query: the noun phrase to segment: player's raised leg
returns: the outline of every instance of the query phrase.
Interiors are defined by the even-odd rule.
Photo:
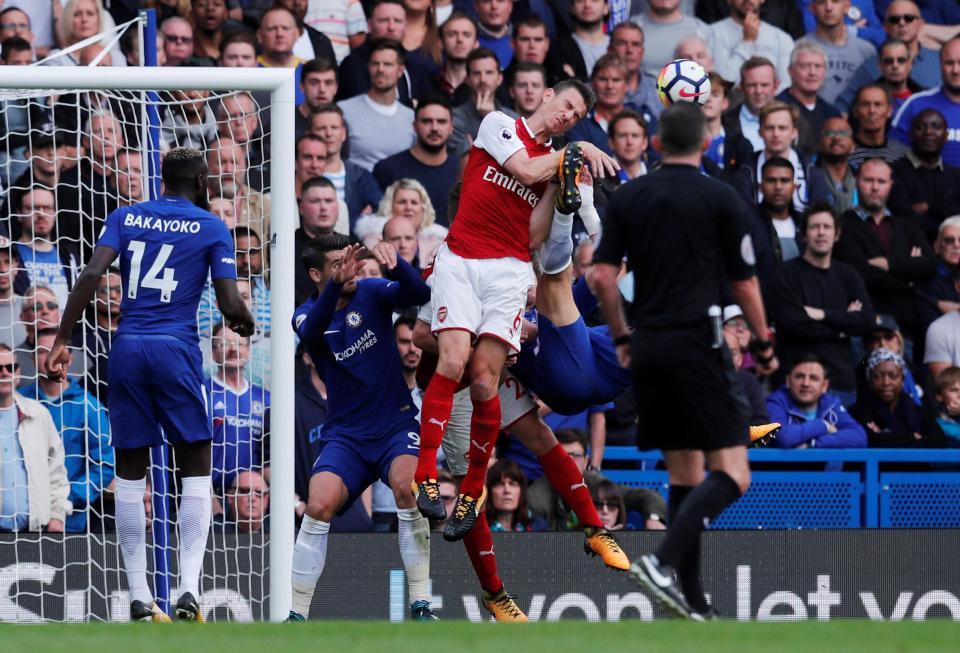
[[[408,590],[412,619],[418,621],[429,621],[437,619],[430,608],[430,526],[428,521],[420,512],[413,497],[409,491],[417,464],[417,456],[404,454],[394,458],[389,466],[388,483],[393,490],[397,505],[398,525],[398,542],[408,584]],[[412,446],[408,440],[401,434],[403,446]]]
[[[444,540],[453,541],[461,539],[474,525],[485,504],[486,496],[485,478],[490,457],[500,429],[501,410],[498,392],[501,373],[507,358],[508,346],[504,341],[494,337],[484,336],[477,342],[471,362],[471,383],[470,392],[473,409],[470,431],[470,443],[467,474],[462,482],[454,511],[443,532]]]
[[[288,621],[303,621],[308,617],[315,589],[325,565],[328,535],[332,518],[348,500],[349,492],[342,478],[337,474],[330,471],[317,471],[311,478],[306,512],[295,544],[292,568],[292,605]],[[323,457],[322,451],[318,465]]]

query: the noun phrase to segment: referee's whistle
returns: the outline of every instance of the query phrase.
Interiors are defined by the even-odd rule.
[[[708,314],[710,325],[712,339],[711,348],[718,349],[722,346],[724,339],[722,324],[722,310],[720,306],[716,305],[711,305],[708,309]]]

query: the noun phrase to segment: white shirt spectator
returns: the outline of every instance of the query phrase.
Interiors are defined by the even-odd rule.
[[[748,59],[755,56],[761,56],[768,59],[774,64],[780,85],[778,92],[789,86],[790,80],[788,69],[790,58],[794,45],[793,39],[785,32],[774,26],[762,21],[756,41],[747,43],[743,39],[743,26],[728,17],[709,26],[706,40],[716,64],[716,72],[728,81],[735,83],[740,82],[740,67]]]
[[[938,363],[950,366],[960,366],[960,311],[952,311],[943,315],[932,323],[927,330],[924,364]]]
[[[685,38],[692,35],[697,35],[705,40],[710,28],[699,19],[689,15],[683,15],[680,20],[672,23],[661,23],[653,21],[647,13],[631,17],[630,21],[640,26],[644,33],[644,53],[643,70],[647,73],[657,77],[662,67],[674,59],[673,54],[678,44]]]
[[[416,137],[413,129],[414,111],[396,101],[391,105],[382,105],[371,100],[367,93],[339,102],[349,129],[349,149],[351,161],[369,171],[380,161],[392,155],[410,148],[413,144]]]
[[[358,34],[367,32],[367,22],[360,0],[310,0],[304,20],[305,23],[325,34],[331,41],[338,64],[351,52],[349,37]]]

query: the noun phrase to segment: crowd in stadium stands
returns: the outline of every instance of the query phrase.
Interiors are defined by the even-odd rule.
[[[295,237],[297,255],[312,238],[339,231],[370,247],[384,239],[416,267],[427,268],[456,214],[459,177],[481,120],[492,111],[527,118],[539,106],[546,88],[570,76],[591,84],[598,104],[567,136],[610,152],[622,165],[618,177],[595,180],[599,212],[615,188],[659,165],[653,139],[661,109],[654,75],[676,56],[694,59],[710,73],[712,93],[704,108],[710,130],[701,172],[728,182],[747,202],[757,270],[782,367],[773,378],[758,378],[744,314],[733,303],[723,309],[723,329],[756,423],[781,422],[778,447],[960,447],[960,18],[960,4],[949,0],[112,0],[7,0],[0,11],[0,56],[3,65],[67,65],[140,66],[139,32],[132,28],[118,41],[89,39],[133,19],[142,6],[158,12],[158,65],[295,68],[297,80],[295,187],[301,219]],[[146,199],[139,109],[114,97],[70,93],[36,100],[3,100],[0,151],[0,530],[80,531],[111,527],[113,452],[109,444],[107,355],[119,315],[119,275],[110,271],[76,340],[70,380],[58,384],[39,374],[71,286],[109,211]],[[233,231],[241,292],[256,315],[257,333],[248,340],[224,327],[212,290],[202,301],[197,322],[210,375],[206,390],[215,431],[214,475],[216,523],[241,532],[264,531],[269,502],[270,174],[270,122],[289,118],[269,112],[263,93],[166,93],[159,116],[162,151],[183,144],[207,153],[210,207]],[[606,528],[661,529],[665,507],[658,494],[618,486],[602,476],[604,443],[630,444],[638,426],[629,394],[571,417],[541,410],[565,448],[583,468]],[[576,517],[546,481],[534,455],[504,434],[488,476],[488,518],[494,531],[576,529]],[[326,388],[304,351],[296,359],[296,492],[304,499],[326,412]],[[385,530],[397,527],[391,490],[379,486],[334,524],[334,530]],[[408,386],[420,406],[413,316],[399,315],[394,328]],[[575,276],[589,275],[594,244],[580,226],[575,231]],[[315,288],[306,271],[296,264],[296,301],[301,303]],[[444,471],[439,484],[449,513],[455,496],[453,479]],[[383,275],[375,259],[362,260],[361,278]]]

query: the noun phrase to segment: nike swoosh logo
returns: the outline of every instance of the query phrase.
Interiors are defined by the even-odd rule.
[[[655,566],[651,564],[646,560],[644,560],[644,567],[648,574],[659,587],[669,587],[672,583],[672,579],[659,573]]]
[[[678,93],[680,97],[687,98],[695,98],[701,96],[705,94],[704,92],[692,93],[687,92],[685,89],[680,89]]]
[[[329,330],[324,332],[324,335],[329,334],[337,333],[340,331],[338,330]]]

